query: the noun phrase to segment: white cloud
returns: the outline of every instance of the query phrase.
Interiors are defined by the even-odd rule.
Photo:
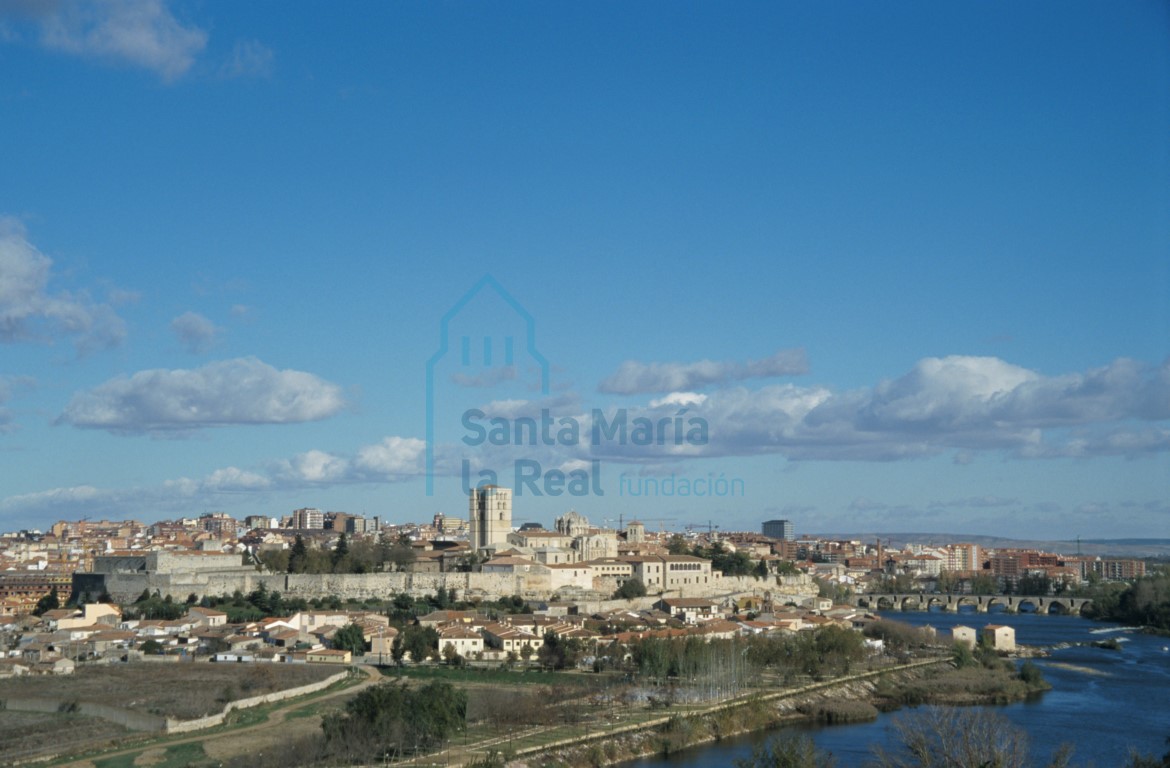
[[[213,471],[204,481],[202,487],[207,490],[216,491],[249,491],[266,489],[272,484],[270,479],[262,475],[232,467],[227,467]]]
[[[312,483],[328,483],[341,481],[346,477],[349,471],[350,465],[348,460],[320,450],[311,450],[294,456],[287,464],[288,471],[284,476],[297,481]]]
[[[701,405],[706,401],[707,396],[703,394],[690,392],[674,392],[664,397],[655,399],[650,401],[650,408],[658,408],[664,406],[670,406],[687,407],[697,405]]]
[[[10,496],[0,501],[0,511],[25,510],[37,510],[43,507],[74,503],[90,503],[104,493],[95,487],[87,485],[77,486],[56,488],[38,492]]]
[[[275,55],[272,50],[258,41],[254,40],[236,40],[230,58],[220,67],[220,75],[227,78],[250,77],[269,77],[273,72]]]
[[[710,385],[757,378],[798,375],[807,373],[808,367],[804,349],[779,350],[766,359],[745,362],[701,360],[693,363],[624,361],[615,373],[601,382],[599,389],[602,393],[626,394],[674,392],[697,389]]]
[[[599,452],[611,458],[637,462],[667,457],[780,454],[790,459],[887,461],[931,456],[954,450],[959,463],[969,463],[978,451],[999,450],[1025,457],[1140,455],[1170,450],[1170,431],[1153,423],[1170,419],[1170,360],[1157,367],[1125,358],[1086,373],[1047,377],[996,358],[956,356],[924,359],[905,375],[859,391],[833,392],[828,389],[773,385],[754,390],[741,387],[713,390],[702,403],[690,404],[686,418],[702,417],[710,425],[708,446],[625,446],[604,445]],[[670,397],[652,400],[649,408],[628,411],[629,421],[640,414],[658,422]]]
[[[406,475],[413,476],[419,475],[424,471],[425,441],[414,438],[405,438],[394,436],[385,438],[381,443],[360,448],[354,463],[355,467],[367,476],[380,477],[389,477]]]
[[[335,415],[346,405],[340,388],[309,373],[292,370],[279,370],[255,358],[242,358],[217,362],[192,370],[149,370],[111,380],[90,391],[74,394],[58,421],[84,428],[95,428],[124,433],[179,431],[227,425],[293,423],[319,420]]]
[[[124,323],[109,305],[94,302],[86,294],[75,294],[65,291],[51,292],[48,287],[52,274],[52,261],[29,242],[21,222],[11,217],[0,217],[0,343],[33,342],[50,343],[59,337],[71,338],[79,352],[115,346],[126,336]]]
[[[165,81],[172,81],[187,73],[206,44],[208,35],[206,31],[176,18],[163,0],[75,0],[68,2],[50,2],[9,4],[4,15],[30,21],[37,27],[40,42],[45,48],[78,56],[131,65],[153,71]]]
[[[207,352],[214,343],[221,330],[209,319],[197,313],[189,311],[175,318],[169,326],[185,349],[192,354],[202,354]]]

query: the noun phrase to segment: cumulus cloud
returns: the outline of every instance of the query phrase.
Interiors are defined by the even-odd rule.
[[[220,332],[219,328],[207,318],[197,313],[189,311],[177,317],[171,322],[170,327],[183,347],[191,354],[204,354],[211,348]]]
[[[422,476],[424,468],[425,441],[416,438],[389,436],[377,443],[361,446],[352,456],[316,449],[299,453],[289,458],[273,460],[261,467],[247,470],[232,466],[216,470],[202,479],[181,478],[169,482],[171,488],[188,495],[213,493],[294,490],[312,486],[394,482]]]
[[[259,496],[326,486],[400,482],[423,476],[425,443],[418,438],[390,436],[376,443],[360,447],[352,456],[319,450],[312,450],[250,468],[231,466],[219,468],[202,477],[177,477],[153,486],[103,489],[88,484],[0,497],[0,520],[18,521],[21,526],[31,525],[34,520],[86,515],[155,515],[168,510],[176,514],[189,514],[192,509],[224,504],[226,497],[245,495]]]
[[[212,363],[197,369],[149,370],[111,380],[90,391],[74,394],[58,421],[83,428],[94,428],[123,433],[187,431],[208,427],[248,424],[294,423],[319,420],[335,415],[346,405],[340,388],[309,373],[292,370],[279,370],[255,358],[243,358]]]
[[[424,468],[425,441],[414,438],[395,437],[386,438],[378,444],[364,447],[358,452],[354,464],[365,478],[387,478],[399,476],[416,476],[422,473]]]
[[[0,343],[32,342],[51,343],[60,337],[71,338],[79,352],[115,346],[125,338],[125,325],[108,304],[94,302],[84,293],[76,294],[65,291],[50,291],[49,286],[52,275],[52,261],[28,241],[24,227],[20,221],[11,217],[0,217]]]
[[[661,398],[654,399],[650,401],[650,407],[655,408],[666,406],[688,407],[694,405],[700,405],[707,400],[707,395],[691,392],[674,392]]]
[[[27,505],[35,508],[49,503],[70,502],[89,502],[101,495],[102,491],[93,486],[84,485],[78,486],[56,488],[38,492],[16,495],[8,497],[3,501],[3,507],[10,508]]]
[[[702,403],[689,403],[686,418],[702,417],[709,425],[709,442],[706,446],[606,445],[599,450],[611,458],[636,461],[665,456],[703,456],[777,454],[793,459],[887,461],[926,457],[953,450],[961,464],[969,462],[978,451],[1000,450],[1024,457],[1088,457],[1110,455],[1134,456],[1170,450],[1170,430],[1157,423],[1170,419],[1170,360],[1157,366],[1123,358],[1084,373],[1046,376],[996,358],[953,356],[923,359],[904,375],[861,390],[835,392],[825,388],[772,385],[753,390],[742,387],[713,390]],[[670,415],[671,397],[653,400],[645,409],[628,409],[628,422],[641,415],[656,422]]]
[[[624,361],[614,374],[602,381],[599,388],[602,393],[629,394],[675,392],[697,389],[710,385],[752,379],[805,374],[809,370],[804,349],[779,350],[768,358],[746,362],[702,360],[694,363]]]
[[[131,65],[152,71],[168,83],[187,73],[207,43],[208,35],[202,28],[178,20],[163,0],[76,0],[69,2],[20,2],[6,4],[0,11],[8,18],[30,23],[36,28],[38,42],[47,49],[87,58]],[[10,28],[9,38],[17,36]]]
[[[227,467],[213,471],[204,481],[202,487],[207,490],[214,491],[250,491],[268,489],[272,483],[270,479],[258,473],[247,471],[234,467]]]
[[[283,476],[310,483],[328,483],[340,481],[348,474],[350,465],[348,460],[320,450],[311,450],[298,455],[288,462],[288,472]]]

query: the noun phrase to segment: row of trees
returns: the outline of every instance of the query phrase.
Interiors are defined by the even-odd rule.
[[[627,648],[637,674],[649,680],[661,682],[671,680],[728,689],[737,681],[752,679],[765,669],[776,672],[789,679],[804,675],[817,678],[848,673],[854,665],[865,658],[864,639],[860,634],[831,624],[814,632],[707,640],[696,636],[681,638],[646,638],[632,642]]]
[[[333,573],[367,573],[404,570],[415,561],[415,553],[407,536],[392,537],[383,532],[375,539],[359,539],[351,541],[345,533],[341,534],[333,548],[309,545],[299,534],[295,539],[292,548],[288,550],[262,551],[258,558],[261,565],[273,572],[318,574]]]
[[[1094,618],[1151,627],[1161,631],[1170,632],[1170,573],[1161,571],[1135,580],[1132,584],[1123,587],[1118,584],[1102,584],[1088,595],[1095,601],[1085,612]]]

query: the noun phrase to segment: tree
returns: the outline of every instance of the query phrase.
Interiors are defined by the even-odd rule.
[[[739,758],[734,761],[735,768],[830,768],[836,764],[831,756],[817,749],[811,738],[804,735],[794,735],[782,734],[755,748],[750,758]]]
[[[834,604],[843,604],[848,602],[852,596],[852,590],[846,585],[820,578],[814,578],[814,582],[818,588],[818,596],[828,598],[832,600]]]
[[[547,669],[562,669],[575,667],[583,651],[581,640],[574,638],[560,638],[554,633],[548,633],[543,638],[544,642],[536,654],[540,664]]]
[[[966,642],[955,642],[952,647],[952,661],[958,669],[975,666],[979,663],[975,658],[971,649]]]
[[[1148,754],[1141,754],[1131,750],[1129,757],[1123,768],[1170,768],[1170,751],[1165,752],[1161,759]],[[1170,736],[1166,740],[1166,744],[1170,747]]]
[[[447,642],[443,647],[442,654],[444,661],[451,666],[460,666],[463,662],[463,658],[456,650],[454,646],[451,642]]]
[[[1048,595],[1052,589],[1052,581],[1045,573],[1038,574],[1026,574],[1020,577],[1017,586],[1016,592],[1021,595]]]
[[[336,632],[333,637],[332,642],[333,647],[340,650],[348,650],[355,656],[365,654],[365,640],[362,628],[358,624],[350,623]]]
[[[438,651],[439,637],[435,628],[412,625],[406,627],[395,640],[401,639],[403,652],[409,654],[412,661],[416,663],[422,662]]]
[[[669,554],[678,555],[690,554],[690,548],[687,543],[685,538],[680,534],[673,534],[668,541],[667,546]]]
[[[932,768],[939,766],[958,768],[1025,768],[1028,764],[1027,734],[1014,726],[1003,716],[988,709],[929,707],[916,716],[900,717],[894,725],[900,748],[893,754],[879,748],[875,749],[878,767],[883,768]]]
[[[349,547],[346,534],[342,532],[335,546],[331,559],[334,572],[345,572],[346,558],[349,552]]]
[[[635,577],[627,580],[613,593],[613,599],[631,599],[644,596],[648,593],[645,586],[641,580]]]
[[[289,556],[288,565],[288,569],[289,573],[301,573],[305,572],[308,558],[307,548],[302,537],[298,534],[295,538],[294,543]]]
[[[413,619],[414,615],[415,600],[409,593],[399,593],[392,599],[391,606],[390,618],[396,618],[406,620]]]
[[[147,638],[139,647],[139,651],[144,654],[153,655],[159,655],[163,653],[163,645],[153,638]]]
[[[956,591],[960,583],[959,577],[952,571],[944,569],[939,572],[936,582],[936,592],[945,594],[949,594]]]
[[[970,585],[971,593],[977,595],[985,595],[996,594],[999,590],[998,579],[989,573],[985,575],[981,573],[973,577],[970,581]]]
[[[444,681],[435,681],[416,689],[401,684],[385,683],[365,689],[347,702],[344,714],[327,716],[322,722],[326,742],[339,757],[347,758],[344,762],[369,762],[371,757],[390,753],[396,758],[429,750],[440,744],[454,732],[464,727],[466,720],[467,694]]]
[[[53,586],[48,594],[39,599],[33,611],[34,616],[40,616],[49,611],[59,609],[60,603],[57,587]]]
[[[416,558],[416,554],[409,538],[405,533],[400,535],[394,544],[389,549],[386,560],[394,567],[394,570],[401,571],[407,570],[409,566],[415,562]]]

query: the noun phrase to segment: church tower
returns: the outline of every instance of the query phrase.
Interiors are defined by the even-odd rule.
[[[512,490],[488,484],[471,490],[469,507],[470,545],[473,552],[488,546],[506,543],[506,539],[512,528]]]

